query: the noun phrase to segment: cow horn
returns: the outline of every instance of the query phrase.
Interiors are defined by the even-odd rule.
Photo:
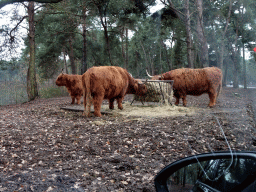
[[[148,71],[146,70],[147,75],[151,78],[154,76],[149,75]]]
[[[131,73],[129,73],[131,77],[133,77]]]
[[[64,69],[63,67],[61,73],[64,74],[63,71],[64,73]]]

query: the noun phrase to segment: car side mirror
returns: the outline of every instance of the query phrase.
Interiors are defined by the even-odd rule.
[[[256,191],[256,152],[240,152],[231,151],[227,152],[218,152],[201,154],[188,157],[172,163],[161,170],[154,179],[156,191],[158,192],[175,191],[183,192],[187,191],[192,192],[203,192],[232,191]]]

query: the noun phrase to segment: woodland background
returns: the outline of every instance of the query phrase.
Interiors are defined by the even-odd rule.
[[[152,75],[162,73],[174,69],[184,67],[198,68],[210,66],[217,66],[223,70],[224,77],[223,82],[224,86],[232,84],[234,88],[242,87],[246,88],[255,84],[256,73],[255,66],[256,54],[252,51],[255,46],[256,10],[256,2],[252,0],[213,0],[209,1],[197,0],[160,0],[160,4],[165,6],[160,10],[152,13],[149,9],[156,4],[156,0],[56,0],[39,0],[40,3],[32,2],[23,2],[15,3],[12,10],[11,23],[0,24],[0,90],[0,105],[5,105],[13,103],[20,103],[32,100],[38,97],[46,98],[67,95],[66,89],[55,86],[55,79],[64,68],[64,72],[71,74],[83,74],[89,67],[104,65],[117,65],[125,68],[137,78],[146,78],[146,68]],[[20,55],[17,52],[21,45],[20,39],[21,29],[26,30],[26,35],[21,38],[26,43]],[[0,0],[0,8],[9,3],[18,2],[15,0]],[[26,13],[21,15],[19,11],[20,7],[25,7]],[[0,9],[0,16],[4,17],[8,12]]]

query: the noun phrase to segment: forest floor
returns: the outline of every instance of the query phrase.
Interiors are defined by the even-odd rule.
[[[153,111],[154,115],[146,113],[155,106],[144,107],[145,113],[128,113],[128,107],[123,109],[122,113],[116,112],[104,114],[101,118],[92,116],[88,118],[83,117],[82,112],[68,111],[60,108],[70,105],[71,99],[66,97],[47,99],[37,99],[31,102],[16,105],[0,106],[0,191],[138,191],[154,191],[154,177],[164,167],[174,161],[184,157],[205,152],[222,151],[228,151],[230,146],[232,150],[256,150],[256,134],[252,103],[256,90],[250,90],[227,88],[223,88],[215,107],[211,109],[207,107],[209,99],[207,94],[198,97],[188,96],[188,103],[187,107],[180,106],[176,109],[179,113],[164,112],[165,115],[159,115],[161,110]],[[132,97],[128,95],[124,100],[131,101]]]

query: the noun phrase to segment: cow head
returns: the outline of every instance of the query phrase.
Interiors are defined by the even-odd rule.
[[[56,85],[59,86],[66,86],[67,84],[67,79],[66,74],[62,73],[57,77],[56,81]]]
[[[134,84],[135,94],[141,96],[145,95],[147,92],[147,88],[145,84],[145,82],[144,84],[141,80],[137,79],[134,79]]]

